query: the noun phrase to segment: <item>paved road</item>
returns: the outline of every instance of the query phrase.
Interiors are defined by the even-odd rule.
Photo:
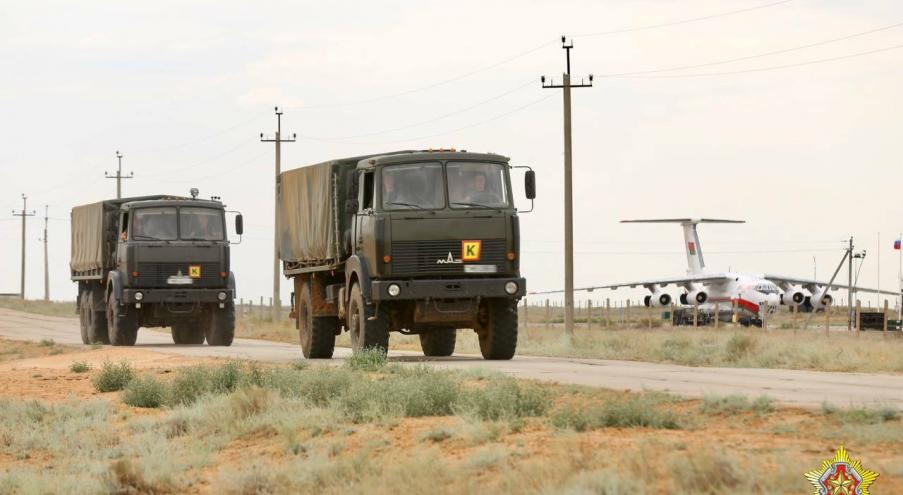
[[[536,357],[517,357],[510,361],[485,361],[476,356],[456,356],[451,358],[427,359],[414,352],[392,351],[389,356],[393,361],[427,363],[443,368],[482,368],[496,370],[516,377],[625,390],[659,390],[689,397],[699,397],[709,394],[722,395],[739,394],[751,397],[766,395],[783,404],[817,408],[825,401],[840,406],[872,404],[890,405],[903,409],[903,375],[895,375],[731,368],[700,368],[666,364],[605,360]],[[136,348],[158,352],[194,356],[228,357],[275,362],[295,361],[301,358],[299,346],[259,340],[237,339],[231,347],[179,346],[172,344],[170,336],[164,333],[141,330]],[[20,340],[52,339],[60,344],[81,344],[77,319],[44,316],[0,309],[0,336]],[[350,355],[350,349],[338,348],[333,364]]]

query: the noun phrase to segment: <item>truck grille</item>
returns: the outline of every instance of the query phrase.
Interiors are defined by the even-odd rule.
[[[149,287],[216,287],[223,286],[224,282],[220,275],[220,263],[157,262],[138,263],[138,276],[133,285]],[[167,283],[168,277],[180,274],[189,276],[189,266],[201,266],[201,278],[196,278],[191,286],[175,286]]]
[[[446,261],[450,252],[453,259],[461,260],[461,240],[420,240],[418,241],[393,241],[391,251],[392,275],[409,275],[426,273],[443,274],[464,274],[464,263],[440,263],[439,260]],[[466,264],[495,265],[498,274],[505,272],[506,254],[506,239],[483,239],[481,248],[480,261],[466,262]]]

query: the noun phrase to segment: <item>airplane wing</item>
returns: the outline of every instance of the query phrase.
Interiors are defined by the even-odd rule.
[[[582,287],[573,289],[576,291],[584,291],[591,292],[595,290],[602,290],[607,289],[614,290],[624,287],[634,288],[639,286],[649,288],[653,286],[665,287],[671,284],[682,285],[692,283],[711,283],[727,281],[732,278],[726,274],[706,274],[704,275],[691,275],[680,277],[647,280],[606,285]],[[563,293],[564,289],[547,291],[529,292],[530,295]]]
[[[806,288],[811,292],[815,292],[815,288],[822,288],[828,286],[827,282],[791,277],[766,274],[762,277],[777,284],[786,283],[796,284]],[[874,293],[897,296],[902,294],[899,292],[873,289],[854,286],[852,290],[860,292]],[[848,288],[847,284],[835,282],[830,288],[832,290],[840,290]]]

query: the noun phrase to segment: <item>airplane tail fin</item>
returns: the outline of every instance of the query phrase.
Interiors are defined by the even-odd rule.
[[[697,274],[703,272],[705,266],[696,226],[698,223],[746,223],[742,220],[709,219],[705,218],[698,219],[684,218],[677,219],[653,219],[631,220],[622,220],[621,223],[679,223],[683,228],[688,265],[688,274]]]

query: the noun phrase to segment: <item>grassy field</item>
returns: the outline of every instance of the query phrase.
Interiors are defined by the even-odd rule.
[[[804,476],[843,443],[868,468],[882,473],[873,493],[903,492],[903,423],[892,409],[807,411],[776,408],[768,398],[712,397],[688,401],[659,393],[632,394],[584,388],[538,385],[483,371],[465,373],[388,365],[380,355],[366,354],[337,367],[263,366],[240,362],[172,369],[135,369],[127,362],[110,362],[91,370],[68,371],[73,378],[84,377],[94,388],[57,401],[39,401],[20,396],[0,399],[0,493],[217,493],[240,494],[281,493],[507,493],[638,494],[809,493]]]
[[[42,300],[27,300],[0,298],[0,308],[11,309],[31,313],[51,316],[70,317],[77,317],[74,301],[68,301],[58,302],[52,301],[46,302]]]

